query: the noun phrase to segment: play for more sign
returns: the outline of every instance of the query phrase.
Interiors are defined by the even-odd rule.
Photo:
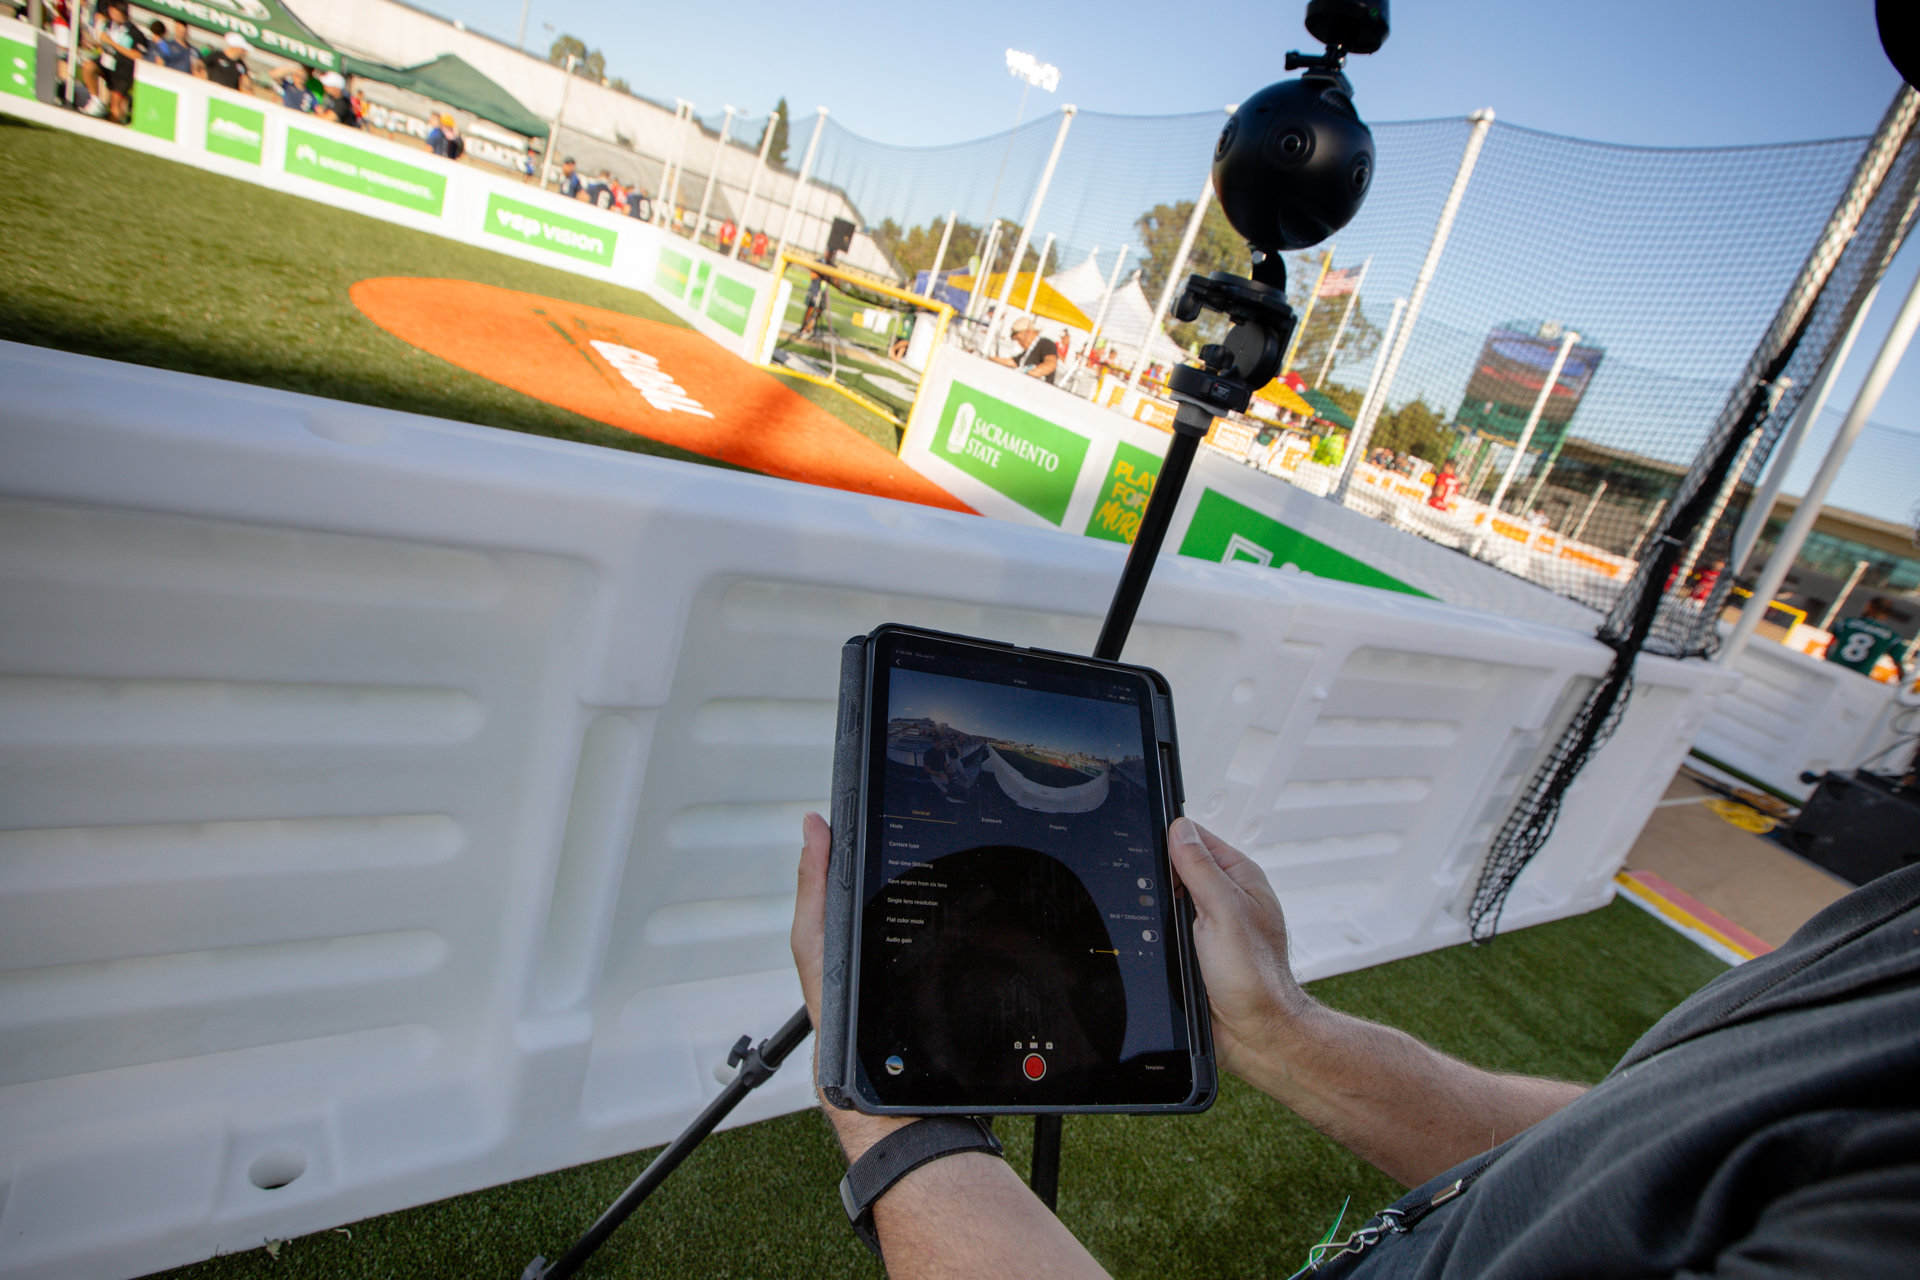
[[[583,222],[561,216],[494,193],[489,199],[483,229],[488,233],[605,267],[612,265],[617,233],[600,229]]]
[[[1055,525],[1062,522],[1090,442],[1084,437],[956,381],[951,386],[934,439],[934,452],[946,461]]]

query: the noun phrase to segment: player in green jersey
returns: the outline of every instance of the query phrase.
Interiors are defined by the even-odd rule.
[[[1869,602],[1860,616],[1844,620],[1835,628],[1834,636],[1825,658],[1864,674],[1870,674],[1882,656],[1904,642],[1904,638],[1886,621],[1891,615],[1891,606],[1884,598],[1876,596]]]

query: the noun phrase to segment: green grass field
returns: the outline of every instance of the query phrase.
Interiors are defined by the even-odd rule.
[[[1199,1280],[1290,1275],[1348,1197],[1362,1216],[1398,1196],[1394,1183],[1322,1138],[1263,1095],[1229,1078],[1215,1108],[1200,1117],[1073,1117],[1065,1127],[1060,1215],[1113,1274],[1126,1280]],[[1596,1080],[1664,1012],[1725,967],[1638,909],[1618,902],[1588,915],[1499,937],[1491,946],[1452,948],[1316,983],[1314,993],[1333,1006],[1402,1027],[1436,1046],[1486,1066],[1580,1080]],[[882,1275],[847,1228],[834,1190],[844,1165],[821,1116],[804,1112],[721,1133],[707,1142],[601,1250],[584,1274],[662,1280],[750,1276],[763,1280]],[[650,1151],[505,1185],[295,1240],[165,1273],[174,1280],[371,1280],[375,1278],[516,1277],[535,1253],[555,1258],[644,1167]],[[1014,1120],[1000,1124],[1014,1165],[1025,1172],[1030,1156],[1030,1124]]]
[[[670,312],[638,292],[481,250],[0,114],[0,167],[11,176],[0,197],[0,339],[637,452],[730,466],[575,414],[456,367],[382,330],[354,308],[347,290],[360,279],[390,275],[458,278],[569,300],[684,327]],[[824,388],[783,376],[780,381],[891,450],[899,437],[893,425]]]

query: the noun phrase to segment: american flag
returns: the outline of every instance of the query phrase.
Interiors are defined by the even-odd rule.
[[[1346,269],[1327,272],[1321,282],[1316,296],[1323,298],[1342,296],[1352,293],[1359,281],[1361,267],[1351,267]]]

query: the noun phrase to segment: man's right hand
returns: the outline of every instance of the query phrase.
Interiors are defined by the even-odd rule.
[[[1585,1091],[1579,1084],[1483,1071],[1437,1051],[1402,1032],[1332,1011],[1305,994],[1292,972],[1283,910],[1263,870],[1244,854],[1183,817],[1169,826],[1171,860],[1181,886],[1195,904],[1195,946],[1210,1002],[1216,1050],[1221,1066],[1289,1107],[1322,1133],[1412,1187],[1497,1144],[1562,1108]]]
[[[1242,853],[1185,817],[1170,824],[1170,851],[1173,868],[1195,907],[1194,938],[1211,1006],[1216,1050],[1223,1067],[1257,1084],[1261,1056],[1293,1034],[1291,1027],[1311,1004],[1292,973],[1284,912],[1263,870]]]

